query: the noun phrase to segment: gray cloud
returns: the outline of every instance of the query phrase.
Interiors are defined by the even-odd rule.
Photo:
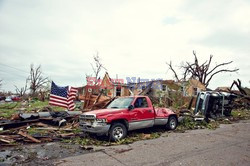
[[[211,47],[224,47],[228,49],[235,49],[235,51],[241,52],[245,52],[249,53],[250,51],[249,42],[250,44],[250,33],[242,33],[238,31],[230,30],[226,30],[222,31],[216,31],[210,35],[205,38],[201,40],[196,41],[196,43],[198,43],[210,46]]]
[[[165,62],[171,60],[177,65],[183,60],[192,60],[192,49],[198,51],[203,59],[212,54],[216,53],[215,60],[221,62],[224,56],[235,61],[234,65],[241,66],[240,75],[232,75],[231,80],[216,80],[216,84],[230,84],[232,80],[238,77],[245,82],[249,81],[248,67],[242,59],[249,59],[249,46],[249,30],[250,22],[244,18],[250,17],[249,2],[245,1],[191,1],[168,1],[164,0],[150,1],[139,0],[131,1],[118,0],[98,1],[83,1],[49,0],[23,1],[15,0],[11,1],[3,0],[0,3],[0,62],[28,72],[31,63],[37,65],[41,64],[44,74],[62,85],[69,85],[80,86],[84,84],[85,73],[92,73],[90,63],[94,54],[98,51],[108,71],[112,77],[126,78],[127,76],[153,79],[158,78],[172,79],[172,74],[168,72]],[[23,86],[26,73],[0,65],[0,78],[4,79],[4,89],[13,91],[13,84]],[[234,59],[236,54],[238,58]]]

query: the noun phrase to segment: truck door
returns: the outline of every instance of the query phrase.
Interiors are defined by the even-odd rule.
[[[134,104],[134,109],[130,111],[130,117],[131,121],[129,123],[129,130],[131,130],[143,128],[152,127],[154,124],[154,112],[152,107],[149,107],[149,105],[147,99],[144,97],[139,97],[134,101],[133,106]]]

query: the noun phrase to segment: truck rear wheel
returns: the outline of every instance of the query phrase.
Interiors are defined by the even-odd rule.
[[[120,123],[114,123],[111,127],[109,131],[109,136],[111,141],[117,141],[122,139],[126,137],[127,135],[127,129],[124,124]]]
[[[178,121],[177,123],[177,118],[175,116],[171,116],[170,118],[169,116],[168,122],[166,127],[168,128],[166,129],[172,130],[176,129],[177,125]]]

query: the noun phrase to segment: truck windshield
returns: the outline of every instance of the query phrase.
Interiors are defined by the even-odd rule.
[[[113,108],[115,109],[120,108],[118,109],[123,108],[128,108],[132,101],[133,101],[133,97],[130,97],[126,98],[118,98],[111,102],[107,107],[108,108]]]

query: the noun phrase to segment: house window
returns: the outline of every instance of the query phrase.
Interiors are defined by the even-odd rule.
[[[185,87],[181,86],[181,92],[184,92],[184,88]]]
[[[198,88],[194,88],[194,95],[196,96],[198,93]]]
[[[162,87],[162,91],[166,91],[167,86],[163,84]]]
[[[121,96],[121,87],[116,87],[116,96]]]

